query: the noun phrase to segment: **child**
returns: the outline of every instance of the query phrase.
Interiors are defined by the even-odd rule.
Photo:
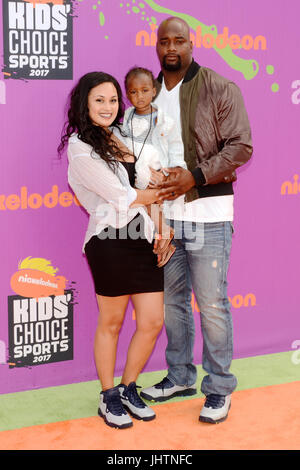
[[[161,180],[165,179],[163,168],[179,166],[186,168],[183,154],[184,150],[181,138],[172,118],[164,113],[162,109],[158,108],[152,101],[156,95],[155,81],[152,72],[147,69],[139,67],[135,67],[128,72],[125,78],[125,87],[127,97],[133,106],[127,109],[125,112],[121,134],[116,130],[117,137],[124,142],[129,149],[135,156],[136,160],[135,169],[136,173],[135,186],[139,189],[145,189],[151,181],[151,168],[157,171],[162,170]],[[151,214],[159,234],[164,238],[166,233],[170,233],[171,228],[166,226],[161,212],[158,212],[159,207],[157,204],[152,207]],[[177,204],[183,205],[184,199],[184,195],[172,201],[168,201],[163,204],[168,206],[170,211],[171,206]]]

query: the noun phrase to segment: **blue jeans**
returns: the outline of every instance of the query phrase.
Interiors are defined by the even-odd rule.
[[[237,384],[236,377],[229,372],[233,352],[232,319],[230,311],[230,305],[227,295],[227,275],[232,239],[232,226],[231,222],[203,223],[176,221],[172,220],[168,222],[175,230],[174,243],[176,251],[164,269],[165,289],[165,323],[168,340],[166,352],[166,358],[168,365],[168,378],[177,385],[191,385],[196,382],[197,372],[193,359],[195,328],[191,302],[192,288],[200,310],[201,326],[203,341],[202,367],[208,374],[203,379],[200,390],[206,395],[212,393],[227,395],[233,392]]]

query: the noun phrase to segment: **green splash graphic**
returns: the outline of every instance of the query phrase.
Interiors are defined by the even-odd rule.
[[[104,26],[106,21],[104,13],[101,10],[98,14],[98,18],[99,24],[102,28]],[[100,0],[98,0],[97,3],[97,4],[92,5],[92,9],[96,11],[98,11],[98,8],[101,8],[102,1]],[[105,40],[109,39],[109,37],[110,36],[106,35],[104,37]],[[84,0],[80,0],[81,2]]]
[[[219,49],[214,46],[213,48],[223,59],[231,68],[240,72],[241,72],[246,80],[250,80],[254,78],[257,74],[259,70],[259,66],[257,61],[253,59],[247,60],[237,57],[233,52],[228,44],[224,49]],[[171,16],[176,16],[186,21],[191,28],[196,31],[197,27],[201,25],[202,34],[212,34],[216,38],[218,34],[217,30],[216,25],[208,26],[191,16],[183,13],[177,12],[167,8],[158,5],[155,1],[151,0],[144,0],[144,4],[145,3],[153,10],[159,13],[163,13],[167,14]]]
[[[141,20],[146,21],[152,26],[151,28],[153,31],[153,25],[157,26],[158,22],[156,18],[146,13],[145,8],[148,6],[154,11],[158,13],[168,14],[170,16],[176,16],[186,21],[190,27],[192,29],[196,32],[198,27],[200,26],[202,35],[211,34],[216,39],[218,35],[217,27],[214,25],[209,26],[203,23],[192,16],[169,9],[159,5],[153,0],[143,0],[143,2],[136,0],[127,0],[127,2],[120,2],[119,7],[126,9],[126,14],[139,14]],[[242,73],[242,74],[246,80],[252,80],[258,73],[259,69],[259,65],[257,61],[253,59],[249,59],[247,60],[236,56],[230,46],[228,44],[224,49],[220,49],[215,44],[212,48],[231,68]],[[274,82],[270,86],[272,93],[277,93],[280,87],[278,83]],[[271,77],[274,73],[274,66],[270,65],[267,65],[265,71]],[[99,22],[100,26],[104,26],[105,20],[104,14],[100,12],[99,15]],[[92,8],[97,9],[97,4]],[[99,0],[98,5],[101,5],[101,1]],[[108,37],[106,34],[105,38],[107,41]]]
[[[157,20],[155,17],[151,16],[146,16],[146,12],[144,11],[145,7],[145,3],[139,2],[137,7],[136,5],[131,6],[130,3],[126,3],[126,7],[128,8],[126,11],[127,14],[131,14],[131,12],[142,15],[140,19],[144,21],[145,19],[148,23],[153,24],[157,24]],[[125,5],[124,3],[120,3],[119,7],[123,8]],[[134,4],[136,3],[136,0],[131,0],[133,5]]]
[[[274,82],[271,86],[271,90],[273,93],[277,93],[279,91],[279,87],[280,88],[278,83]],[[274,73],[274,66],[272,65],[267,65],[266,67],[266,71],[268,75],[273,75]]]
[[[104,26],[105,22],[105,17],[102,11],[101,13],[100,11],[99,16],[99,22],[100,26]]]

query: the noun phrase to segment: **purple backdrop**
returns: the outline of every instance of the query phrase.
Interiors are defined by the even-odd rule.
[[[246,4],[232,0],[160,0],[156,1],[84,0],[73,3],[73,11],[59,9],[61,2],[10,2],[3,0],[3,71],[0,75],[0,101],[2,140],[0,207],[1,224],[0,321],[0,392],[5,393],[96,379],[93,357],[93,337],[97,321],[97,307],[90,273],[81,249],[88,219],[83,209],[76,204],[67,183],[67,157],[58,162],[56,152],[64,119],[64,111],[67,95],[80,76],[90,71],[101,70],[111,73],[123,84],[124,75],[132,65],[147,66],[157,75],[159,67],[152,41],[156,23],[173,14],[185,14],[195,36],[194,58],[200,63],[235,81],[242,90],[252,127],[254,148],[253,159],[238,171],[238,180],[235,186],[235,228],[229,277],[229,293],[232,303],[235,340],[235,358],[287,351],[299,336],[299,200],[300,194],[299,141],[300,87],[299,24],[299,1],[252,0]],[[18,263],[29,257],[44,259],[58,270],[53,276],[63,276],[67,279],[66,288],[73,291],[74,300],[68,303],[65,296],[55,305],[55,297],[50,297],[53,306],[41,304],[37,315],[29,298],[37,295],[29,292],[25,296],[11,287],[11,277],[25,266]],[[127,348],[135,323],[130,305],[120,336],[115,376],[121,375]],[[145,371],[158,370],[166,367],[164,356],[166,338],[163,330]],[[194,360],[200,364],[202,346],[199,315],[193,301],[197,331]],[[61,55],[61,61],[40,59],[47,55],[39,50],[39,39],[45,40],[45,30],[49,41],[52,26],[52,53],[48,41],[48,56]],[[29,52],[21,34],[25,30],[29,32],[36,49]],[[42,11],[51,13],[52,23],[48,26],[39,19]],[[228,34],[228,46],[222,49],[222,37],[217,39],[218,34]],[[69,18],[64,35],[57,33],[63,30],[63,14]],[[31,269],[41,272],[41,260],[38,265],[26,265]],[[29,64],[29,68],[22,65],[21,54]],[[13,357],[14,347],[18,347],[18,358]],[[34,355],[24,355],[32,346]],[[33,31],[42,31],[43,35],[32,35]]]

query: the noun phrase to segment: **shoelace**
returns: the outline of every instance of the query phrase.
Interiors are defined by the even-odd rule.
[[[206,397],[205,406],[206,408],[210,407],[215,409],[217,408],[221,408],[225,403],[225,396],[216,394],[210,394]]]
[[[118,390],[114,390],[116,391],[111,391],[110,395],[106,397],[106,402],[108,411],[115,415],[120,416],[123,414],[126,414],[126,412],[121,401],[120,395]]]
[[[142,400],[138,394],[137,392],[137,388],[142,388],[138,386],[137,385],[133,383],[129,385],[126,390],[126,395],[128,398],[131,404],[132,404],[138,408],[144,408],[147,406],[146,405]]]
[[[155,385],[155,388],[164,390],[165,388],[169,388],[173,386],[172,382],[166,377],[164,377],[164,379],[160,382]]]

